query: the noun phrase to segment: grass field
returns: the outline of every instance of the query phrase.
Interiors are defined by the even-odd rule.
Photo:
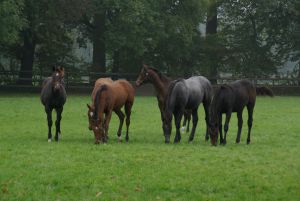
[[[62,136],[59,142],[47,143],[47,130],[46,115],[39,100],[39,95],[2,95],[0,97],[0,200],[218,200],[239,201],[251,200],[256,201],[267,200],[300,201],[300,97],[258,98],[254,113],[254,119],[251,145],[246,145],[247,114],[244,110],[244,124],[242,135],[241,144],[235,144],[237,125],[236,115],[232,116],[228,134],[227,145],[214,147],[204,141],[204,119],[202,106],[199,112],[199,123],[193,143],[188,144],[188,135],[183,133],[181,143],[165,145],[162,133],[160,117],[155,97],[136,97],[133,109],[130,132],[130,143],[117,143],[116,133],[118,122],[115,114],[110,125],[110,136],[108,144],[93,145],[94,137],[88,128],[86,103],[90,102],[90,96],[70,95],[64,109],[62,123]],[[174,139],[174,129],[170,138]],[[124,139],[125,130],[124,126],[122,138]]]

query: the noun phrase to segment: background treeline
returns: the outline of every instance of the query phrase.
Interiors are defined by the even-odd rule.
[[[287,61],[298,61],[299,66],[300,50],[300,0],[294,0],[161,0],[157,1],[143,0],[58,0],[54,1],[44,0],[0,0],[0,70],[13,70],[20,71],[20,77],[32,78],[32,72],[47,70],[54,64],[62,64],[69,71],[118,72],[139,72],[142,62],[152,65],[169,74],[189,75],[199,73],[211,77],[215,77],[221,72],[227,72],[240,76],[270,75],[275,74],[280,66]],[[79,47],[84,48],[90,45],[92,50],[92,62],[87,62],[81,59],[76,51]]]

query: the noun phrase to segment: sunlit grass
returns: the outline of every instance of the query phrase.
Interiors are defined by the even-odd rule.
[[[90,103],[90,97],[70,95],[64,109],[62,123],[62,136],[59,142],[47,143],[47,130],[46,115],[37,95],[0,95],[0,188],[0,200],[158,200],[295,200],[300,200],[300,148],[299,144],[300,138],[300,97],[290,97],[258,98],[254,113],[252,140],[250,145],[246,145],[247,119],[246,109],[244,113],[244,125],[240,144],[234,144],[238,125],[236,115],[232,115],[227,142],[226,146],[213,147],[204,141],[204,113],[202,107],[199,111],[199,122],[193,143],[188,144],[188,135],[183,133],[181,143],[177,145],[165,145],[157,103],[155,97],[137,97],[134,104],[129,135],[130,139],[129,143],[117,143],[116,133],[118,125],[118,120],[114,114],[110,127],[109,141],[107,145],[94,145],[94,136],[88,129],[86,102]],[[125,129],[124,123],[122,139],[124,139]],[[174,129],[172,135],[172,142],[174,137]]]

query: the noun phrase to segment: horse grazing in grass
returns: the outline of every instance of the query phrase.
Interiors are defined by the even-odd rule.
[[[114,81],[110,78],[101,78],[97,79],[94,85],[94,86],[91,97],[92,99],[92,103],[90,107],[93,108],[94,108],[96,107],[92,104],[94,104],[94,99],[95,101],[96,94],[100,87],[105,84],[112,84],[113,82]],[[92,120],[90,116],[91,115],[88,115],[89,123],[89,130],[92,130],[92,126],[91,124]]]
[[[216,145],[218,138],[218,131],[220,134],[220,144],[226,145],[226,137],[232,112],[237,112],[238,124],[238,130],[236,139],[236,143],[240,142],[241,131],[243,122],[242,115],[244,107],[246,106],[248,111],[248,131],[247,144],[251,143],[250,142],[250,135],[252,126],[253,118],[253,112],[256,100],[256,95],[267,95],[273,97],[273,92],[269,88],[265,87],[255,87],[254,84],[247,80],[239,80],[227,85],[223,85],[217,88],[211,104],[210,115],[210,127],[209,131],[212,145]],[[224,128],[224,139],[222,133],[222,114],[226,113],[226,118]]]
[[[124,120],[125,116],[121,109],[124,105],[125,109],[126,119],[126,128],[127,126],[126,135],[126,140],[128,143],[129,137],[128,133],[130,121],[131,110],[134,100],[135,91],[131,84],[125,80],[119,80],[112,82],[107,82],[99,85],[95,84],[93,102],[91,106],[87,104],[88,108],[89,129],[94,131],[95,139],[95,144],[102,142],[107,142],[108,136],[108,130],[113,110],[116,113],[120,120],[118,132],[117,131],[118,140],[121,141],[121,135],[122,127]]]
[[[63,111],[63,107],[66,101],[66,97],[67,97],[63,79],[64,75],[64,68],[60,67],[53,67],[53,71],[52,76],[45,79],[42,85],[41,98],[40,96],[41,101],[45,108],[46,114],[47,112],[48,130],[48,142],[51,142],[52,138],[51,130],[52,124],[52,110],[55,109],[56,111],[57,116],[55,124],[56,125],[55,140],[57,141],[59,140],[59,136],[61,133],[60,127],[61,115]]]
[[[156,93],[159,108],[161,115],[161,119],[163,123],[164,121],[164,112],[165,96],[166,98],[168,88],[171,82],[171,79],[166,76],[157,69],[144,64],[138,77],[136,81],[136,86],[138,87],[146,83],[150,83],[154,86]],[[189,132],[189,128],[191,116],[191,111],[187,109],[184,113],[184,121],[182,130],[184,131],[185,126],[187,121],[187,132]]]
[[[192,120],[193,124],[189,140],[190,143],[194,138],[195,131],[198,121],[198,108],[201,102],[203,103],[205,114],[206,126],[207,124],[205,139],[208,140],[209,113],[209,109],[212,95],[212,87],[210,82],[205,77],[201,76],[195,76],[188,79],[181,79],[173,81],[170,85],[168,89],[168,93],[166,97],[165,110],[165,120],[163,124],[164,133],[165,137],[165,143],[170,143],[170,138],[172,126],[172,113],[174,116],[176,128],[176,135],[174,141],[174,143],[180,142],[181,138],[179,128],[180,130],[180,125],[181,119],[185,110],[192,110]]]

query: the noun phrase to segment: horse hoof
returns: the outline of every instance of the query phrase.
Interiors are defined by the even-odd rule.
[[[49,144],[52,140],[50,139],[48,139]]]

